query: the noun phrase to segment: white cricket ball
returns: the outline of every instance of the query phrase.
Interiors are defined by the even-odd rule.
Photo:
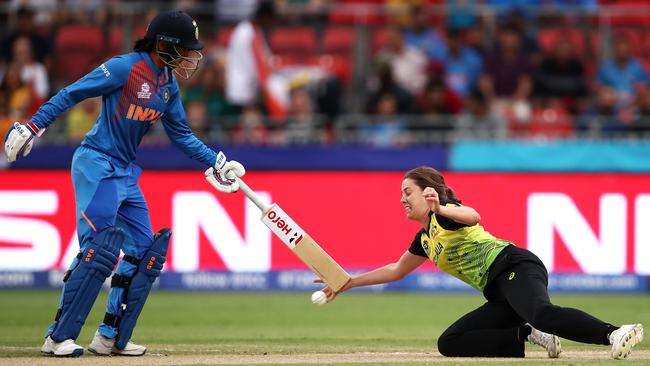
[[[327,303],[327,296],[324,292],[319,290],[319,291],[314,292],[311,296],[311,300],[313,304],[318,305],[323,305]]]

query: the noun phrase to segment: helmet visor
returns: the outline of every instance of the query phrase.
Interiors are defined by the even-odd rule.
[[[189,79],[194,74],[198,68],[199,64],[203,57],[202,53],[198,50],[190,50],[167,42],[163,42],[163,46],[157,45],[157,54],[166,65],[172,69],[174,73],[185,79]],[[161,43],[160,39],[157,43]]]

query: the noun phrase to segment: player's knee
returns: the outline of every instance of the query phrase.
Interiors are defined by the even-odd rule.
[[[454,339],[454,336],[445,332],[438,339],[437,344],[438,350],[443,356],[450,357],[454,357],[458,356],[458,348],[456,344],[457,343]]]

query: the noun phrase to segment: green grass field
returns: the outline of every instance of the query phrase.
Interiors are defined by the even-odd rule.
[[[483,299],[479,295],[415,294],[391,293],[387,294],[351,293],[340,296],[335,302],[321,307],[310,304],[310,293],[245,294],[168,292],[156,291],[151,296],[138,323],[133,340],[149,347],[149,355],[181,356],[284,355],[343,354],[359,354],[360,359],[352,362],[362,362],[364,353],[431,353],[435,361],[408,363],[416,365],[444,363],[449,364],[468,364],[467,360],[461,362],[442,358],[435,350],[437,336],[456,319],[482,303]],[[2,291],[0,298],[0,364],[9,364],[14,357],[38,357],[43,334],[54,315],[58,297],[57,291]],[[612,323],[641,322],[650,326],[650,296],[610,295],[606,296],[558,295],[552,298],[556,304],[579,308]],[[585,365],[621,364],[607,358],[607,348],[580,344],[562,340],[565,351],[583,352],[599,359],[571,359],[549,360],[540,359],[524,360],[524,364]],[[103,291],[79,338],[79,344],[86,346],[103,316],[106,295]],[[649,365],[648,353],[650,342],[646,340],[637,349],[645,357],[623,361],[630,364]],[[502,359],[470,361],[472,365],[494,365],[506,362]],[[529,346],[529,350],[540,351],[539,347]],[[161,364],[150,359],[150,363]]]

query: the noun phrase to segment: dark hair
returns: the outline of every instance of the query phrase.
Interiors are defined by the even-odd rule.
[[[404,179],[411,179],[419,187],[423,190],[427,187],[431,187],[435,189],[441,200],[460,202],[457,198],[454,191],[446,185],[443,176],[436,169],[426,166],[422,166],[410,170],[404,174]]]
[[[254,17],[255,19],[259,19],[265,17],[274,18],[276,15],[276,10],[274,2],[269,0],[263,0],[259,2],[257,7],[254,13]]]
[[[151,52],[155,50],[156,48],[156,41],[145,38],[141,38],[137,40],[136,40],[134,45],[133,50],[137,52]]]
[[[32,18],[34,15],[34,10],[31,8],[27,6],[21,6],[17,9],[16,13],[17,17],[27,17]]]

